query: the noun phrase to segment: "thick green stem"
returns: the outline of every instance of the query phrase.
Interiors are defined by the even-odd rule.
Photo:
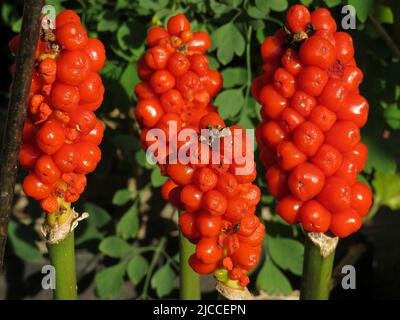
[[[331,279],[336,245],[324,256],[321,253],[321,247],[313,242],[307,234],[305,245],[304,260],[300,299],[303,300],[329,300]]]
[[[72,231],[64,240],[57,244],[47,244],[51,263],[54,267],[56,271],[56,287],[54,291],[54,299],[59,300],[76,300],[77,296],[77,289],[75,265],[74,238],[74,234]]]
[[[189,257],[194,253],[195,247],[189,240],[185,238],[180,231],[179,237],[180,259],[180,300],[201,300],[200,281],[200,275],[194,272],[188,263]]]

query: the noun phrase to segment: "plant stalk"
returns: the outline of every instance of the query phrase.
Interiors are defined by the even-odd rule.
[[[74,237],[74,233],[72,232],[63,240],[57,244],[47,244],[48,249],[51,263],[56,271],[56,287],[54,291],[54,300],[77,300],[77,289],[75,265]]]
[[[14,186],[16,181],[18,157],[21,141],[23,127],[26,115],[26,103],[30,88],[34,65],[35,51],[39,36],[41,10],[44,0],[25,0],[24,4],[22,24],[20,33],[21,39],[16,58],[16,70],[11,89],[6,122],[3,136],[0,160],[1,158],[0,178],[0,274],[4,266],[4,254],[7,237],[7,231],[12,205],[14,193]]]
[[[179,236],[180,262],[180,300],[201,300],[200,279],[200,275],[193,271],[188,262],[189,258],[195,252],[195,247],[189,240],[185,238],[183,234],[180,231]]]
[[[337,240],[326,254],[321,254],[321,246],[312,241],[309,234],[306,237],[305,245],[303,270],[300,299],[303,300],[328,300],[330,295],[331,279]]]

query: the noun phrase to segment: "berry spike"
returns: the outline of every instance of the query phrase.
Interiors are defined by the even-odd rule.
[[[105,63],[105,52],[103,44],[99,40],[89,38],[77,14],[71,10],[65,10],[56,17],[56,30],[42,30],[36,53],[35,67],[27,105],[27,117],[23,132],[23,139],[19,159],[20,164],[29,172],[23,183],[23,190],[25,194],[39,201],[42,209],[50,215],[67,210],[72,202],[76,202],[86,187],[86,174],[94,171],[101,158],[100,144],[103,136],[104,128],[102,123],[93,112],[101,105],[104,93],[104,86],[98,73]],[[14,54],[19,44],[19,34],[10,41],[9,47]]]
[[[158,26],[150,29],[147,36],[148,49],[138,64],[138,72],[142,81],[134,89],[139,102],[135,108],[136,118],[142,128],[141,137],[142,144],[153,156],[160,166],[163,173],[171,179],[162,186],[162,196],[180,210],[184,211],[179,220],[180,229],[186,238],[196,245],[195,252],[188,261],[193,270],[201,274],[213,273],[219,281],[235,288],[244,288],[249,283],[248,272],[256,266],[261,252],[261,245],[264,235],[264,226],[254,213],[256,206],[260,199],[260,190],[253,182],[256,176],[252,149],[246,148],[250,140],[243,129],[237,126],[227,127],[211,102],[222,87],[222,77],[217,71],[209,68],[209,61],[205,54],[210,47],[210,38],[207,33],[192,31],[189,22],[183,14],[179,14],[169,19],[166,29]],[[164,150],[154,147],[159,144],[171,147]],[[175,137],[180,137],[174,150],[173,146]],[[236,160],[244,156],[245,163]],[[176,130],[167,131],[170,127]]]
[[[367,153],[366,147],[360,140],[360,129],[367,121],[369,105],[365,98],[360,95],[359,87],[364,75],[355,62],[353,41],[350,35],[337,29],[336,22],[327,9],[321,8],[311,13],[304,5],[293,5],[287,12],[285,27],[271,36],[266,37],[261,47],[261,53],[264,63],[263,73],[253,81],[252,92],[255,99],[262,105],[261,114],[263,121],[257,128],[257,139],[260,149],[260,157],[267,170],[266,177],[269,190],[278,200],[276,212],[289,223],[301,223],[304,229],[310,232],[324,233],[329,232],[340,237],[346,237],[360,229],[361,219],[368,211],[372,203],[371,189],[366,185],[357,181],[357,175],[363,170]]]

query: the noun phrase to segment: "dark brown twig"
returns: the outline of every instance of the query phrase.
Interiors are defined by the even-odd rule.
[[[400,58],[400,50],[399,48],[391,37],[384,28],[374,16],[370,15],[369,18],[372,24],[376,30],[380,35],[386,44],[397,58]]]
[[[18,154],[19,152],[23,127],[26,115],[26,102],[29,92],[34,64],[35,52],[39,36],[39,32],[41,17],[41,11],[44,1],[42,0],[25,0],[24,3],[20,42],[18,52],[16,58],[16,70],[12,85],[5,129],[3,137],[1,154],[0,183],[0,272],[2,272],[4,265],[4,254],[7,237],[7,229],[10,216],[14,192],[14,187],[16,179]]]

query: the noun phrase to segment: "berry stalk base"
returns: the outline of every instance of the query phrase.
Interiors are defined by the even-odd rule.
[[[307,234],[305,242],[305,246],[303,270],[302,282],[301,287],[300,300],[328,300],[330,293],[331,278],[336,247],[338,240],[337,238],[330,238],[323,235],[318,235],[329,240],[323,243],[323,245],[319,242],[315,240],[315,234]]]
[[[75,265],[74,237],[74,233],[72,231],[65,239],[60,242],[56,244],[47,244],[48,249],[51,263],[54,267],[56,271],[56,287],[54,291],[54,300],[77,300],[77,289]]]

